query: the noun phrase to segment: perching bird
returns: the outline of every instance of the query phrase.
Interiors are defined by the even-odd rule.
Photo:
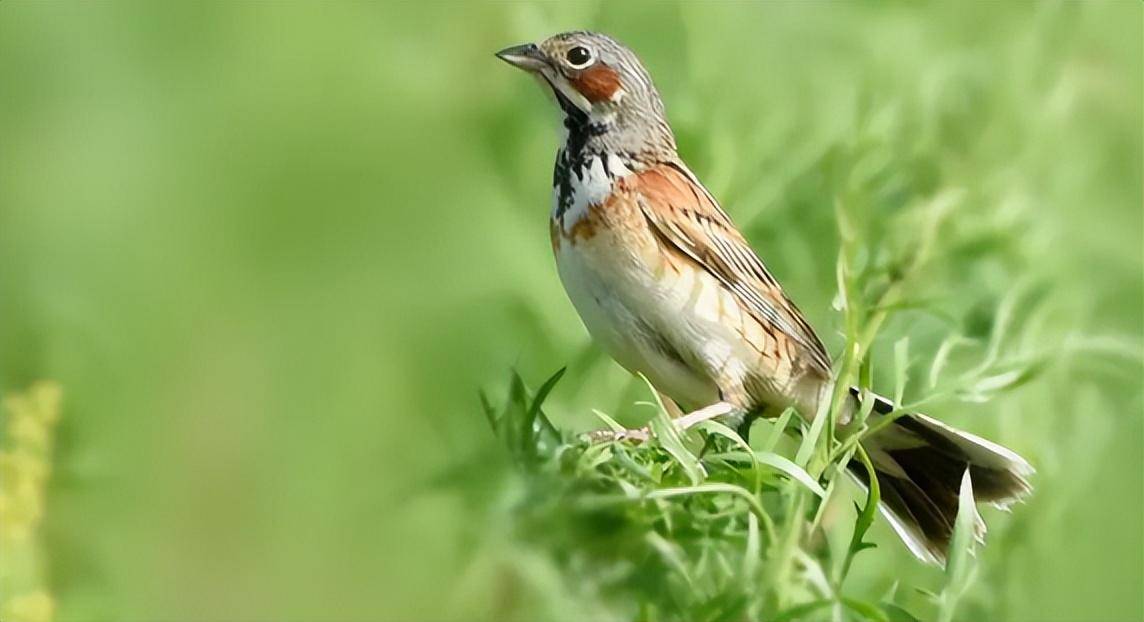
[[[554,96],[564,117],[565,141],[556,158],[550,233],[559,273],[567,293],[593,338],[628,371],[645,375],[658,391],[684,409],[698,409],[676,421],[681,427],[716,415],[737,424],[747,415],[792,406],[809,419],[832,394],[831,359],[817,335],[715,199],[681,159],[659,95],[637,55],[607,35],[570,31],[533,44],[511,47],[496,53],[499,58],[536,76]],[[919,414],[909,414],[862,442],[877,471],[883,513],[912,552],[921,559],[943,564],[957,513],[960,481],[968,468],[977,500],[1004,506],[1030,493],[1030,465],[1013,451]],[[852,389],[839,420],[844,425],[859,408],[858,390]],[[890,401],[878,397],[871,419],[894,411]],[[868,476],[862,465],[853,460],[849,471],[864,484]],[[985,527],[977,516],[979,536]]]

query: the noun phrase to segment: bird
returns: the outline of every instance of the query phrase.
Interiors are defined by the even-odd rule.
[[[549,233],[560,281],[593,340],[625,369],[648,379],[683,427],[716,417],[747,433],[751,417],[793,408],[805,419],[812,419],[834,392],[831,357],[816,332],[708,189],[682,159],[660,95],[636,53],[606,34],[574,30],[496,52],[496,57],[534,76],[557,103],[565,134],[555,160]],[[880,417],[891,421],[861,442],[873,465],[880,491],[880,511],[911,552],[925,562],[944,565],[958,510],[962,476],[968,471],[976,501],[1006,508],[1030,494],[1031,465],[1014,451],[919,413],[898,414],[892,401],[872,394],[873,404],[865,423],[874,430]],[[837,423],[841,428],[854,423],[865,393],[849,386]],[[846,469],[860,486],[869,486],[870,476],[861,462],[852,458]],[[985,523],[975,510],[974,532],[983,538]],[[646,431],[628,431],[627,438],[646,439]]]

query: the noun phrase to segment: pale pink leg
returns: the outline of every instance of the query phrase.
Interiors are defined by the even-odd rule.
[[[679,430],[686,430],[702,422],[733,413],[739,409],[728,402],[719,402],[673,419],[673,422]],[[609,429],[596,430],[587,434],[590,441],[595,442],[602,442],[616,440],[632,440],[645,443],[650,437],[650,430],[647,426],[637,429],[616,431]]]

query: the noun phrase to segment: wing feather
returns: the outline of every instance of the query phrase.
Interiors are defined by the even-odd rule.
[[[689,170],[681,163],[665,163],[640,171],[630,183],[637,192],[640,209],[659,236],[675,246],[722,282],[760,323],[782,333],[794,341],[809,367],[828,376],[831,364],[830,359],[823,344],[797,307],[790,300],[728,216]]]

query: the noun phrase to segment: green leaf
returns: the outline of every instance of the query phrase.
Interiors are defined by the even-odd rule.
[[[746,463],[756,462],[760,465],[770,467],[782,473],[803,486],[820,498],[826,498],[826,492],[820,484],[803,469],[793,462],[778,454],[771,452],[755,451],[750,454],[739,451],[733,451],[713,454],[708,457]]]
[[[847,597],[843,597],[842,602],[845,607],[863,616],[865,619],[877,622],[890,622],[889,617],[876,605],[862,601]]]
[[[600,410],[592,409],[592,413],[598,418],[612,431],[617,433],[625,431],[625,427],[619,423],[613,418]]]
[[[748,513],[748,527],[746,548],[744,553],[743,578],[745,585],[749,587],[753,585],[758,569],[761,548],[758,517],[753,513]]]
[[[858,378],[858,387],[869,387],[873,385],[873,361],[871,357],[865,357],[860,364]]]
[[[624,447],[623,443],[613,443],[611,445],[616,462],[624,469],[638,478],[653,484],[658,483],[648,469],[634,461],[629,454],[628,449]]]
[[[964,579],[972,550],[974,541],[974,531],[977,515],[970,473],[968,468],[963,475],[958,498],[958,511],[950,544],[949,558],[946,572],[948,580],[952,582],[959,582]]]
[[[696,424],[695,429],[703,430],[709,433],[721,436],[728,439],[747,453],[752,453],[752,449],[742,437],[735,431],[720,422],[713,420],[708,420]]]
[[[736,485],[724,483],[707,483],[688,487],[666,488],[653,491],[645,495],[646,499],[652,500],[665,499],[680,496],[686,496],[708,494],[730,494],[746,501],[751,511],[762,517],[766,514],[759,500],[746,489]]]
[[[564,374],[567,368],[561,368],[543,383],[532,400],[521,422],[520,437],[523,453],[529,456],[534,456],[537,452],[537,440],[540,430],[536,428],[537,424],[550,434],[558,436],[556,429],[542,413],[541,406],[551,391]]]
[[[950,335],[940,345],[935,355],[929,372],[928,381],[929,388],[933,388],[937,386],[941,373],[946,365],[950,355],[955,347],[969,342],[969,340],[959,335]]]
[[[770,434],[760,449],[763,451],[773,451],[777,445],[782,435],[784,434],[789,423],[794,414],[794,408],[786,408],[775,422],[774,426]]]
[[[866,503],[857,518],[851,540],[845,557],[837,578],[836,583],[841,586],[849,572],[854,557],[863,550],[874,546],[863,541],[875,518],[880,497],[880,488],[875,469],[866,451],[860,444],[856,448],[856,452],[867,473],[869,483],[867,487],[868,493]]]
[[[656,414],[648,424],[659,445],[668,452],[684,472],[689,481],[693,484],[697,484],[705,479],[706,475],[702,465],[698,459],[685,445],[678,429],[670,418],[655,389],[645,377],[640,375],[655,398],[657,406]]]
[[[887,616],[889,622],[920,622],[920,620],[906,609],[896,604],[888,602],[883,602],[880,606]]]
[[[830,605],[835,602],[831,599],[823,599],[805,603],[789,608],[770,619],[770,622],[789,622],[795,620],[802,619],[809,614]]]
[[[524,418],[526,410],[527,392],[523,380],[515,369],[511,374],[508,398],[499,418],[500,424],[499,428],[503,435],[503,440],[514,459],[520,459],[520,451],[522,444],[520,437],[520,420]]]
[[[804,468],[808,466],[823,430],[828,419],[830,419],[829,412],[832,407],[830,400],[822,399],[820,403],[809,430],[804,436],[801,444],[796,455],[795,462],[799,465]]]
[[[759,462],[755,459],[754,452],[746,441],[736,432],[720,422],[713,420],[707,420],[696,425],[696,429],[700,430],[729,439],[733,443],[742,449],[745,454],[751,457],[752,465],[752,469],[755,475],[755,487],[757,491],[762,485],[762,475]]]
[[[581,472],[592,471],[611,460],[613,456],[611,445],[607,444],[596,444],[588,447],[579,457],[579,467]]]
[[[764,465],[769,466],[786,474],[819,497],[825,499],[826,493],[822,486],[802,468],[793,462],[779,454],[771,452],[754,452],[755,459]]]
[[[687,569],[687,565],[679,548],[679,546],[667,540],[657,533],[653,531],[649,531],[644,538],[650,546],[657,551],[660,555],[685,581],[689,585],[694,585],[691,576]]]
[[[897,405],[902,404],[908,377],[909,365],[909,337],[904,337],[895,343],[894,349],[895,367],[895,389],[894,393],[893,404]]]
[[[1036,360],[1026,365],[1004,372],[981,378],[973,385],[971,391],[978,394],[994,393],[1015,388],[1024,384],[1035,378],[1046,366],[1046,360]]]
[[[487,393],[483,389],[478,391],[478,397],[480,401],[482,409],[491,428],[495,435],[498,430],[498,423],[499,415],[495,407],[492,403]]]
[[[858,411],[854,417],[854,423],[859,430],[868,420],[877,399],[874,393],[864,388],[860,392],[859,397],[860,403]]]
[[[678,430],[665,412],[660,412],[650,421],[650,427],[653,435],[659,444],[674,460],[680,467],[689,481],[694,485],[704,480],[706,476],[705,470],[696,456],[686,447]]]
[[[972,558],[977,521],[979,520],[974,498],[970,473],[967,468],[962,478],[958,500],[958,511],[951,539],[946,568],[946,582],[938,600],[939,606],[937,618],[939,622],[948,622],[952,620],[959,600],[972,581]]]

